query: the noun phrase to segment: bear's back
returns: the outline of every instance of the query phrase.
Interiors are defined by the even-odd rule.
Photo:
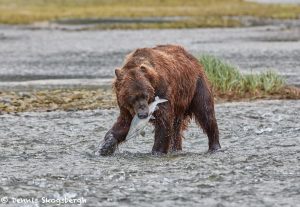
[[[142,64],[150,64],[154,69],[156,65],[165,64],[163,65],[170,64],[178,64],[178,61],[182,63],[187,61],[185,60],[189,60],[189,62],[197,65],[198,63],[197,59],[195,58],[190,54],[182,47],[177,45],[172,45],[168,44],[170,45],[159,45],[155,47],[151,48],[140,48],[131,53],[126,57],[123,68],[126,70],[127,69],[131,69],[137,67],[138,67]]]

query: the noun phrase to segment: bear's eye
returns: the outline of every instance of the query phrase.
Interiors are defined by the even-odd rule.
[[[141,96],[142,99],[148,99],[148,95],[145,93],[144,92]]]

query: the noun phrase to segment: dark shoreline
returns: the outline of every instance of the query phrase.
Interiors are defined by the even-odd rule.
[[[111,88],[92,89],[84,88],[74,88],[70,89],[64,88],[60,89],[38,90],[37,89],[28,91],[0,91],[0,114],[26,112],[34,112],[67,111],[74,111],[117,108],[116,98],[115,95]],[[240,96],[229,94],[216,94],[215,101],[217,103],[232,102],[244,102],[264,100],[300,100],[300,88],[287,88],[279,94],[259,94],[255,95],[251,94],[245,94]]]

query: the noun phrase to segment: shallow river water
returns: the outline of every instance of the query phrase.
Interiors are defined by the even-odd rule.
[[[0,206],[53,206],[57,204],[44,204],[46,198],[56,202],[60,199],[83,199],[82,206],[230,206],[300,206],[300,101],[259,101],[247,103],[228,103],[216,105],[216,112],[220,130],[222,150],[215,154],[206,154],[207,148],[207,138],[193,122],[185,134],[183,153],[164,156],[152,156],[150,153],[153,142],[152,127],[146,128],[146,136],[130,140],[120,146],[117,153],[110,157],[96,157],[94,152],[99,142],[112,124],[118,114],[118,110],[105,110],[70,112],[21,113],[17,115],[0,115],[0,122],[0,200]],[[15,198],[23,198],[32,199],[32,202],[17,204]],[[76,204],[65,205],[61,206],[80,206]]]
[[[286,78],[289,84],[300,85],[300,25],[299,20],[296,25],[286,25],[240,28],[187,29],[141,30],[111,30],[89,31],[36,30],[18,27],[0,26],[0,90],[4,81],[6,86],[13,82],[44,79],[58,79],[62,80],[60,84],[65,83],[65,79],[95,79],[112,78],[114,74],[114,69],[122,65],[125,55],[137,48],[144,47],[152,47],[158,44],[179,44],[198,57],[202,54],[209,54],[217,56],[238,66],[242,72],[248,73],[265,71],[269,69],[277,71]],[[84,81],[83,85],[90,84]]]

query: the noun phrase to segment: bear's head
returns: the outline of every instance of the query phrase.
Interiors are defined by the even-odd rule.
[[[133,117],[136,113],[138,117],[142,119],[148,117],[149,113],[149,103],[154,101],[155,91],[155,87],[157,80],[157,73],[152,67],[148,65],[143,64],[136,67],[123,69],[116,69],[115,72],[116,78],[114,84],[114,88],[117,96],[117,100],[120,107],[126,108],[130,113]]]

